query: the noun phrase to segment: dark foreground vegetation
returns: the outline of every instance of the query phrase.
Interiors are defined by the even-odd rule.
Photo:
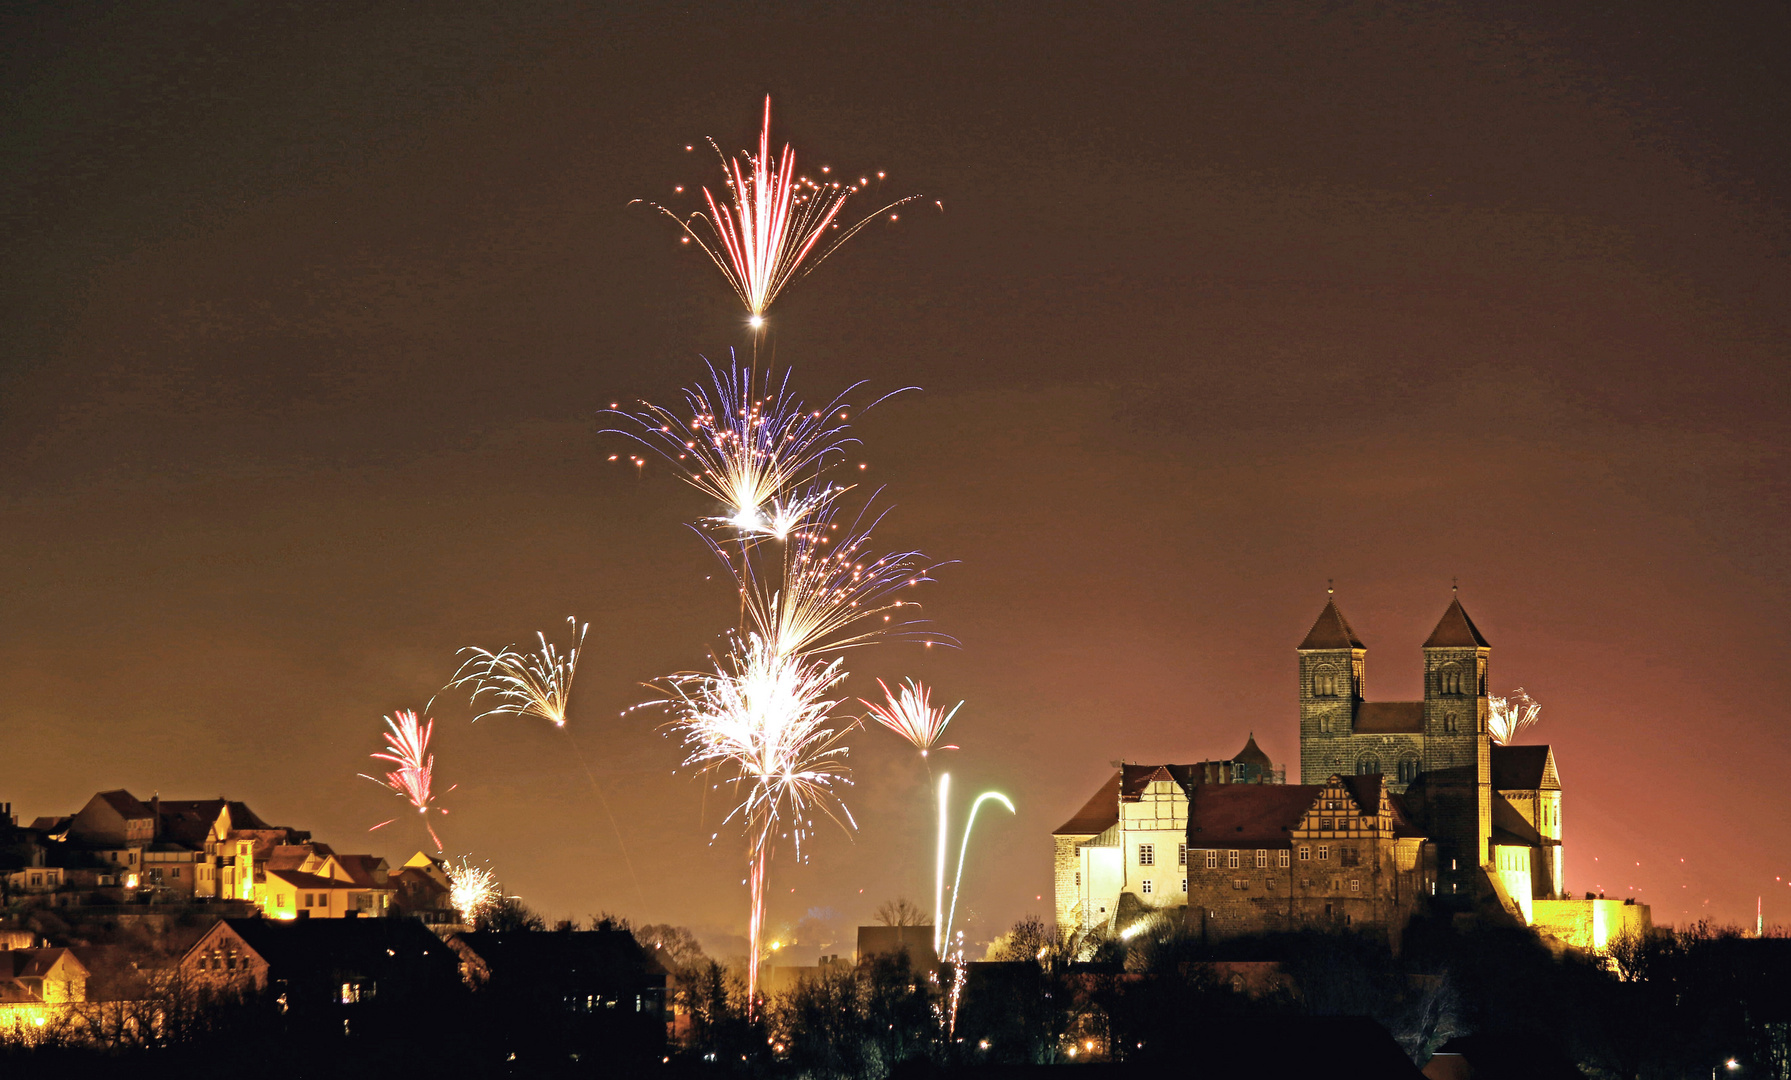
[[[313,1077],[662,1076],[863,1078],[996,1075],[1014,1067],[1100,1063],[1080,1075],[1313,1075],[1302,1062],[1326,1061],[1328,1075],[1399,1075],[1358,1070],[1371,1054],[1319,1018],[1367,1017],[1382,1044],[1396,1043],[1407,1077],[1448,1042],[1468,1035],[1504,1048],[1513,1075],[1646,1079],[1708,1076],[1791,1080],[1791,939],[1753,938],[1703,925],[1624,942],[1604,958],[1552,952],[1524,929],[1414,925],[1398,955],[1353,935],[1301,934],[1207,944],[1170,931],[1120,940],[1064,942],[1037,920],[1024,920],[994,944],[986,961],[934,972],[916,970],[902,952],[819,969],[749,1012],[739,971],[704,956],[688,932],[662,925],[638,928],[633,940],[668,971],[675,1011],[619,1009],[568,1002],[542,978],[384,986],[369,1001],[298,1004],[273,993],[219,995],[174,975],[145,979],[133,1001],[89,1003],[78,1023],[52,1023],[0,1049],[0,1074],[9,1077],[93,1075]],[[508,931],[551,938],[575,930],[526,920]]]

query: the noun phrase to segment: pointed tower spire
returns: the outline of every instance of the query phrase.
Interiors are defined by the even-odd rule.
[[[1450,605],[1424,644],[1423,648],[1490,648],[1489,644],[1462,607],[1458,594],[1453,596]]]
[[[1326,649],[1361,649],[1366,647],[1358,638],[1336,605],[1333,598],[1328,598],[1327,603],[1304,640],[1297,648],[1301,650]]]

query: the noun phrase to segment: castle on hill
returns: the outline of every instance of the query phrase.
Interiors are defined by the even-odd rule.
[[[1289,784],[1252,737],[1233,759],[1189,764],[1124,764],[1053,837],[1057,925],[1073,932],[1100,930],[1127,936],[1152,920],[1172,916],[1208,938],[1305,928],[1346,928],[1396,941],[1416,913],[1501,912],[1571,945],[1594,949],[1650,923],[1645,904],[1566,894],[1561,785],[1551,746],[1497,744],[1490,733],[1489,642],[1455,597],[1423,645],[1424,698],[1417,702],[1373,702],[1366,699],[1367,648],[1331,599],[1298,647],[1300,784]]]

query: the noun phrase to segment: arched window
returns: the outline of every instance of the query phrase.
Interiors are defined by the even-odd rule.
[[[1359,758],[1357,765],[1357,775],[1373,775],[1382,773],[1381,765],[1377,756],[1371,754],[1367,754]]]
[[[1447,734],[1454,734],[1458,733],[1458,720],[1455,713],[1452,712],[1445,714],[1443,721],[1443,731]]]
[[[1403,784],[1409,784],[1415,781],[1420,770],[1420,762],[1416,755],[1406,754],[1399,759],[1397,767],[1397,777],[1399,782]]]
[[[1451,663],[1440,666],[1437,673],[1437,688],[1439,694],[1458,696],[1464,693],[1463,673],[1458,665]]]
[[[1318,667],[1314,672],[1312,692],[1316,696],[1329,697],[1338,695],[1337,676],[1335,669],[1328,665]]]

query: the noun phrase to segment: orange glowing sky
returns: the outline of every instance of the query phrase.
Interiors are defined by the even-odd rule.
[[[452,700],[435,711],[443,838],[552,916],[603,911],[697,926],[712,943],[744,929],[741,849],[667,740],[636,714],[642,682],[699,663],[736,608],[685,521],[711,511],[661,468],[610,464],[596,411],[614,400],[664,399],[745,336],[735,297],[666,220],[628,201],[715,179],[700,137],[745,147],[767,90],[798,152],[943,201],[869,230],[772,308],[768,342],[810,395],[922,385],[863,418],[865,481],[889,486],[887,542],[955,561],[925,599],[960,651],[889,646],[853,657],[855,693],[914,674],[965,705],[940,756],[960,792],[998,785],[1020,813],[990,816],[962,898],[976,934],[1048,908],[1050,829],[1079,808],[1116,759],[1185,761],[1234,754],[1248,734],[1296,772],[1294,648],[1322,605],[1326,579],[1368,646],[1371,698],[1416,698],[1420,644],[1460,577],[1463,602],[1493,644],[1493,688],[1534,693],[1563,775],[1568,885],[1646,899],[1657,919],[1791,920],[1786,508],[1791,128],[1784,6],[1581,5],[1544,18],[1507,5],[1182,10],[1062,5],[842,8],[782,16],[729,4],[619,15],[526,4],[226,10],[180,3],[6,17],[0,155],[0,650],[0,795],[26,817],[71,812],[99,788],[246,799],[262,816],[401,862],[424,838],[363,830],[390,814],[389,795],[361,778],[387,712],[423,706],[470,643],[492,647],[591,621],[569,727],[617,810],[639,890],[563,736],[540,723],[481,721]],[[854,738],[856,839],[821,827],[808,865],[773,868],[773,928],[822,908],[842,932],[890,896],[930,896],[929,818],[913,751],[879,729]]]

